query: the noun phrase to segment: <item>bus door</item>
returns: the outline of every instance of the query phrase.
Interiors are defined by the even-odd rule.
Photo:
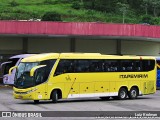
[[[46,99],[47,95],[47,90],[48,90],[47,86],[47,82],[45,82],[47,79],[48,77],[44,74],[46,74],[44,69],[46,68],[41,68],[37,70],[35,74],[35,79],[36,89],[35,87],[36,90],[35,97],[39,99]]]
[[[47,96],[49,96],[48,93],[49,95],[48,90],[48,82],[45,82],[49,79],[47,78],[50,78],[50,73],[52,69],[53,65],[54,65],[56,60],[54,60],[50,59],[52,60],[48,60],[42,61],[41,60],[40,65],[47,65],[44,67],[42,67],[38,69],[35,73],[35,80],[36,78],[35,82],[37,86],[35,87],[37,87],[36,94],[36,99],[38,96],[38,99],[47,99]],[[39,85],[40,83],[40,87]]]
[[[77,82],[77,78],[76,74],[74,70],[74,64],[75,60],[73,60],[61,59],[59,62],[59,63],[55,72],[55,75],[58,82],[62,81],[64,84],[64,89],[66,90],[64,90],[66,97],[70,97],[71,98],[76,97],[79,93],[79,83]],[[61,85],[63,84],[59,85],[59,86],[63,86]]]

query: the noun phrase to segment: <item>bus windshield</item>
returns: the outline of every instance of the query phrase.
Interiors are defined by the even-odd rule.
[[[46,81],[53,66],[55,62],[55,60],[44,60],[46,61],[36,62],[21,62],[18,66],[17,72],[16,73],[15,80],[14,84],[16,88],[22,88],[20,89],[32,87],[36,85],[40,84]],[[40,68],[36,70],[33,77],[30,76],[30,70],[34,67],[39,65],[47,65],[44,67]]]
[[[40,63],[36,62],[34,63],[20,63],[18,67],[15,79],[15,83],[14,83],[17,88],[25,88],[34,86],[34,82],[35,84],[33,77],[30,76],[30,71],[31,69],[39,64]]]

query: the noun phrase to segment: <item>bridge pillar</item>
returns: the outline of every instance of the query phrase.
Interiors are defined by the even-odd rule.
[[[121,51],[121,40],[117,40],[116,47],[116,53],[117,55],[121,55],[122,54]]]
[[[75,46],[76,42],[75,44],[76,39],[75,38],[71,38],[70,41],[70,52],[75,52]]]
[[[28,53],[28,37],[23,37],[22,40],[22,53]]]

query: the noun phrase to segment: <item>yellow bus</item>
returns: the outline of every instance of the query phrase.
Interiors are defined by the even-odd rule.
[[[102,99],[108,99],[111,97],[123,100],[129,97],[131,99],[136,99],[137,96],[155,93],[156,89],[156,71],[155,58],[151,57],[143,56],[123,56],[109,55],[105,55],[98,53],[48,53],[44,54],[40,54],[23,59],[19,65],[11,68],[9,72],[11,72],[15,67],[17,70],[14,85],[14,99],[33,100],[37,103],[41,100],[52,100],[54,104],[60,99],[74,98],[93,97],[99,97]]]

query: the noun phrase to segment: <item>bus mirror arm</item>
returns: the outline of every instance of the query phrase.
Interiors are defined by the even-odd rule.
[[[17,68],[17,66],[14,66],[9,69],[9,73],[7,74],[11,75],[13,69]]]
[[[33,77],[36,70],[40,68],[47,66],[45,65],[40,65],[33,67],[30,71],[30,76]]]

